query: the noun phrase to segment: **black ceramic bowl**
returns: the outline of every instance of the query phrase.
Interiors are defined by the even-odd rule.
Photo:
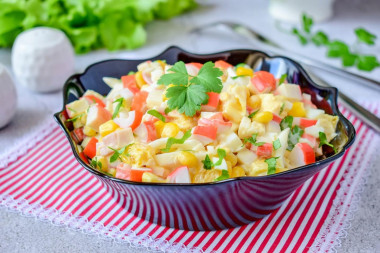
[[[353,125],[339,112],[337,105],[337,89],[322,87],[314,83],[299,64],[287,58],[279,56],[271,57],[262,52],[253,50],[234,50],[204,55],[189,53],[177,47],[170,47],[161,54],[150,60],[162,59],[171,65],[178,61],[203,63],[209,61],[224,60],[234,65],[240,63],[245,62],[256,70],[266,70],[278,77],[284,73],[288,74],[288,82],[299,84],[303,92],[310,94],[312,98],[312,102],[329,113],[340,116],[337,128],[338,135],[333,142],[338,149],[338,153],[332,154],[325,150],[326,158],[311,164],[277,174],[258,177],[247,177],[233,178],[217,182],[198,184],[175,184],[143,183],[122,180],[108,176],[92,168],[79,156],[77,147],[70,134],[70,130],[64,122],[64,107],[61,112],[55,113],[55,118],[67,137],[76,158],[82,166],[99,179],[114,197],[129,211],[142,218],[158,224],[175,228],[190,230],[214,230],[234,227],[249,223],[262,218],[276,209],[300,186],[308,179],[318,172],[343,155],[347,148],[354,142],[355,132]],[[82,96],[86,90],[91,89],[106,95],[110,89],[101,79],[106,76],[119,78],[129,72],[136,70],[137,65],[147,59],[140,60],[107,60],[89,66],[83,74],[74,75],[68,79],[64,87],[64,106]]]

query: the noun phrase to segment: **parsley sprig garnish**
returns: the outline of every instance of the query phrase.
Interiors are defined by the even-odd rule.
[[[317,46],[325,46],[327,49],[326,53],[327,57],[334,58],[340,58],[343,66],[345,67],[356,66],[359,70],[370,71],[380,66],[380,62],[375,55],[369,55],[360,53],[359,49],[359,44],[374,45],[377,37],[365,29],[361,27],[357,28],[354,30],[356,37],[356,43],[350,47],[347,43],[339,40],[332,40],[330,41],[327,34],[320,30],[314,33],[312,31],[313,19],[305,14],[303,14],[302,19],[302,30],[295,27],[292,29],[290,33],[298,37],[299,40],[302,45],[306,45],[310,42],[314,43]]]
[[[202,161],[202,162],[204,165],[204,169],[209,170],[213,167],[221,165],[226,155],[226,151],[223,149],[217,149],[218,159],[219,160],[214,163],[212,162],[208,154],[206,155],[205,160]]]
[[[222,172],[221,176],[220,176],[213,181],[219,181],[224,180],[230,178],[230,176],[228,170],[222,170]]]
[[[290,152],[299,141],[300,138],[304,132],[304,130],[300,128],[300,127],[296,125],[297,126],[292,127],[293,121],[293,117],[291,116],[287,116],[280,122],[280,126],[281,130],[283,130],[287,128],[290,128],[290,131],[288,137],[288,145],[287,150],[290,150]]]
[[[123,105],[124,100],[125,99],[121,97],[121,98],[115,100],[113,103],[117,103],[117,104],[113,113],[112,118],[113,120],[116,117],[119,112],[122,105]]]
[[[67,121],[71,122],[70,121],[74,122],[79,119],[83,116],[84,116],[85,113],[80,113],[82,114],[79,114],[74,117],[67,120]]]
[[[287,78],[287,73],[284,73],[284,75],[283,73],[279,79],[279,85],[283,84]]]
[[[244,145],[244,144],[248,142],[256,146],[261,146],[265,144],[265,142],[257,142],[257,140],[256,139],[258,134],[256,134],[258,133],[254,134],[250,137],[249,138],[245,138],[243,141],[243,147]]]
[[[122,148],[118,149],[114,149],[110,147],[107,147],[115,152],[114,153],[110,158],[110,161],[111,163],[116,161],[116,160],[120,159],[120,156],[124,153],[127,148],[134,144],[135,143],[132,143]]]
[[[91,161],[90,165],[96,169],[97,168],[102,169],[102,163],[99,161],[98,161],[97,157],[94,157]]]
[[[152,110],[148,110],[147,113],[155,117],[164,122],[166,122],[166,119],[161,113],[154,109],[150,109]]]
[[[265,161],[268,165],[267,175],[275,174],[276,170],[276,160],[280,157],[273,157],[271,158],[265,160]]]
[[[337,151],[333,144],[329,143],[327,140],[326,136],[324,132],[319,132],[319,141],[320,139],[319,147],[323,146],[321,145],[326,145],[331,147],[334,151],[336,154],[337,152]]]
[[[260,110],[257,110],[253,112],[248,115],[248,118],[252,119],[259,111]]]
[[[201,105],[207,103],[209,98],[206,92],[213,92],[220,93],[222,89],[222,81],[218,78],[224,74],[220,69],[215,67],[214,63],[210,62],[205,63],[199,71],[197,76],[193,76],[189,75],[186,69],[185,63],[181,61],[176,63],[169,69],[172,73],[165,74],[158,80],[157,84],[168,85],[172,85],[166,91],[166,96],[168,99],[168,105],[170,109],[177,109],[180,113],[184,113],[188,116],[192,116],[200,109]]]
[[[166,148],[165,149],[161,149],[162,152],[169,152],[173,144],[183,144],[191,135],[191,130],[187,130],[189,131],[186,131],[182,138],[179,139],[172,137],[169,138],[166,144]]]

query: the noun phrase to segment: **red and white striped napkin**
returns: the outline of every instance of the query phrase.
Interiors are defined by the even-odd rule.
[[[357,131],[357,140],[343,157],[310,179],[301,187],[275,212],[263,219],[249,225],[227,230],[202,232],[177,230],[152,224],[125,211],[112,197],[98,180],[78,164],[62,131],[55,122],[51,122],[31,140],[23,145],[27,147],[22,151],[12,152],[0,161],[0,205],[32,216],[89,233],[93,233],[149,248],[171,252],[208,252],[212,251],[223,252],[296,252],[305,251],[326,252],[333,248],[345,223],[355,190],[360,183],[377,141],[373,139],[380,137],[344,108],[341,108],[344,114],[354,125]],[[368,105],[371,110],[376,111],[380,103]]]

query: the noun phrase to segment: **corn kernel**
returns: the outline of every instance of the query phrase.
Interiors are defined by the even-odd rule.
[[[110,120],[106,122],[99,126],[99,131],[100,135],[104,137],[105,136],[113,132],[120,127],[112,120]]]
[[[252,109],[258,109],[261,105],[261,100],[259,96],[257,95],[253,95],[249,97],[247,101],[247,105]]]
[[[252,78],[253,74],[253,70],[248,68],[242,67],[237,67],[236,71],[236,75],[239,76],[251,76]]]
[[[305,117],[306,115],[306,110],[304,108],[304,104],[301,102],[294,102],[292,107],[290,111],[288,113],[289,116],[298,117]]]
[[[147,83],[145,81],[143,78],[142,73],[143,72],[139,71],[135,73],[135,79],[138,87],[140,88]]]
[[[232,167],[236,165],[237,163],[237,157],[232,153],[226,151],[227,153],[225,157],[226,162],[230,162]]]
[[[210,170],[203,170],[199,173],[195,174],[194,178],[193,179],[193,183],[199,183],[212,182],[222,174],[222,170],[212,169]]]
[[[96,166],[99,170],[103,171],[107,171],[108,169],[108,164],[106,158],[103,156],[96,156],[97,166]]]
[[[164,127],[165,125],[165,123],[163,121],[159,120],[160,121],[156,121],[154,124],[156,130],[157,136],[157,138],[160,138]]]
[[[243,168],[239,166],[235,166],[234,168],[233,166],[231,177],[238,177],[245,176],[245,173]]]
[[[186,166],[190,168],[196,168],[198,165],[198,160],[196,156],[192,153],[187,151],[181,151],[178,156],[177,158],[178,160],[181,164]]]
[[[152,173],[148,172],[144,172],[142,176],[142,182],[165,182],[165,179],[162,178]]]
[[[90,127],[88,126],[84,126],[83,131],[83,133],[87,136],[91,136],[91,137],[96,135],[96,131]]]
[[[273,119],[273,114],[271,112],[265,111],[263,112],[259,112],[254,116],[254,120],[257,122],[265,124],[269,122]]]
[[[175,123],[169,122],[170,123],[165,123],[165,124],[162,131],[161,136],[162,137],[174,137],[178,134],[179,130],[179,128]]]

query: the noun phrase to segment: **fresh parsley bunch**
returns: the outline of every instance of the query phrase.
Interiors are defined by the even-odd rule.
[[[358,28],[354,30],[357,40],[355,44],[351,46],[351,47],[344,42],[340,40],[330,40],[327,34],[320,30],[316,32],[312,32],[313,20],[310,16],[303,14],[302,19],[302,29],[300,29],[293,27],[290,34],[297,36],[301,44],[305,45],[311,42],[317,46],[325,46],[327,49],[326,56],[332,58],[340,58],[343,66],[346,67],[356,66],[360,70],[367,71],[371,71],[376,68],[380,66],[379,61],[375,55],[366,55],[361,53],[357,50],[358,44],[375,45],[376,36],[363,28]]]
[[[209,98],[206,92],[215,92],[220,93],[222,89],[222,83],[219,77],[223,75],[223,73],[220,69],[215,67],[214,63],[210,62],[205,63],[199,71],[198,76],[193,76],[189,75],[184,62],[180,61],[172,66],[169,70],[172,73],[165,74],[158,80],[158,84],[170,86],[166,91],[166,96],[168,99],[168,106],[171,110],[176,109],[181,113],[184,113],[188,116],[193,116],[200,108],[202,104],[206,104]]]

